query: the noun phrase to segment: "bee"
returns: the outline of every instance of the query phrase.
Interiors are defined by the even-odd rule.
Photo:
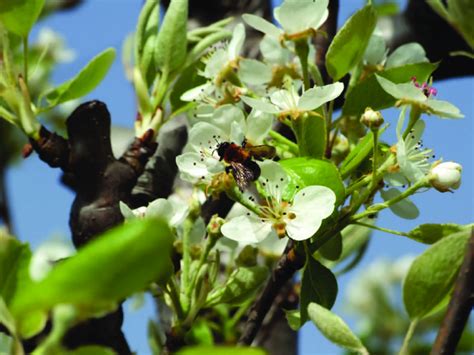
[[[262,160],[265,158],[270,159],[274,157],[276,153],[275,148],[267,145],[248,146],[245,138],[241,145],[231,142],[224,142],[218,143],[216,150],[220,161],[223,160],[230,165],[226,167],[226,173],[232,172],[234,178],[236,183],[242,192],[252,181],[257,180],[260,175],[260,167],[254,160]]]

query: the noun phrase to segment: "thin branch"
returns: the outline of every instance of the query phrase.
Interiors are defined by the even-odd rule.
[[[438,333],[433,347],[431,351],[431,355],[455,354],[457,345],[465,327],[474,303],[474,230],[471,230],[471,236],[467,246],[466,254],[454,287],[454,291],[444,318]]]
[[[290,280],[297,270],[301,269],[304,265],[304,256],[296,253],[292,243],[290,240],[283,255],[278,262],[265,286],[263,290],[251,308],[243,331],[238,343],[241,345],[251,345],[261,326],[264,319],[271,307],[275,299],[284,285]]]

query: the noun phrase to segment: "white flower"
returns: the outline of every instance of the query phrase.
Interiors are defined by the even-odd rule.
[[[297,91],[298,88],[293,84],[289,90],[283,89],[274,91],[269,98],[270,102],[249,97],[243,96],[241,98],[245,103],[255,109],[272,114],[285,115],[289,115],[295,119],[305,112],[314,110],[326,103],[335,99],[342,93],[344,86],[341,82],[337,82],[331,84],[319,87],[314,87],[306,91],[300,96]]]
[[[400,132],[396,132],[399,134],[399,140],[397,143],[397,161],[400,168],[400,172],[411,182],[413,183],[424,177],[429,171],[432,163],[428,160],[432,157],[433,151],[430,149],[423,148],[423,143],[421,137],[424,131],[425,125],[424,121],[420,119],[414,126],[405,139],[402,139]],[[402,111],[402,115],[404,115],[404,111]]]
[[[336,196],[332,190],[323,186],[308,186],[299,191],[288,201],[282,200],[282,193],[288,182],[286,173],[278,163],[271,161],[266,161],[260,164],[261,170],[260,182],[266,193],[264,204],[257,207],[259,211],[258,215],[249,211],[242,215],[231,219],[222,226],[221,231],[225,237],[237,241],[241,244],[247,244],[258,243],[275,233],[281,238],[288,235],[291,239],[301,241],[309,238],[315,234],[324,219],[331,215],[335,207]]]
[[[253,145],[262,144],[263,140],[267,135],[273,122],[272,117],[264,113],[260,113],[256,111],[252,111],[246,119],[242,111],[237,107],[230,105],[224,105],[216,109],[211,117],[202,119],[191,128],[187,145],[184,149],[184,153],[176,158],[176,162],[181,174],[181,178],[192,183],[200,182],[206,184],[210,183],[215,175],[223,172],[226,166],[224,161],[221,161],[216,150],[218,144],[222,142],[233,142],[240,145],[245,139]]]
[[[228,67],[237,68],[240,53],[242,49],[245,39],[245,30],[243,24],[238,24],[234,29],[232,38],[228,45],[224,48],[219,48],[212,53],[207,60],[206,63],[205,69],[198,74],[208,79],[208,82],[204,84],[189,90],[182,94],[181,100],[186,101],[201,101],[214,104],[223,97],[220,88],[221,72]]]
[[[71,244],[62,240],[50,240],[40,245],[33,255],[29,267],[30,277],[35,281],[39,281],[45,277],[53,267],[55,262],[68,257],[74,254],[74,250]]]
[[[153,201],[146,206],[143,206],[133,210],[129,208],[126,204],[121,201],[119,205],[121,212],[125,219],[146,218],[160,217],[167,221],[170,226],[177,227],[183,222],[188,212],[188,208],[185,203],[177,198],[171,196],[167,199],[160,198]]]
[[[450,191],[450,189],[456,189],[460,187],[461,181],[462,166],[460,164],[453,162],[446,162],[438,164],[431,171],[432,178],[430,180],[431,184],[439,191],[444,192]]]

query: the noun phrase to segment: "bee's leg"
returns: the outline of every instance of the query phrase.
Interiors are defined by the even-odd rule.
[[[247,140],[244,136],[244,138],[241,144],[242,148],[245,148],[247,144]]]

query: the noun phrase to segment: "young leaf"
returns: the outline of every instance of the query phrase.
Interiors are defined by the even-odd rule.
[[[115,58],[116,53],[114,48],[108,48],[96,56],[73,78],[61,84],[46,94],[46,99],[50,106],[55,106],[61,103],[82,97],[90,92],[104,79]]]
[[[332,307],[336,299],[338,289],[337,280],[331,271],[313,258],[309,257],[302,276],[301,285],[300,307],[301,321],[303,325],[308,319],[308,305],[314,302],[328,309]]]
[[[408,272],[403,283],[403,299],[407,312],[411,319],[421,319],[440,303],[451,289],[455,280],[464,257],[467,242],[471,234],[471,227],[441,239],[430,247],[422,254],[415,259]]]
[[[422,224],[418,226],[412,230],[408,233],[408,237],[417,241],[427,244],[431,244],[435,243],[441,239],[445,237],[468,228],[473,228],[474,224],[464,225],[460,225],[452,223],[448,223],[444,224]]]
[[[62,261],[40,282],[31,284],[29,288],[17,293],[12,303],[11,310],[16,317],[23,317],[27,314],[39,310],[48,310],[59,304],[65,303],[79,306],[85,309],[95,307],[110,306],[111,303],[120,301],[134,293],[143,290],[151,281],[165,282],[171,273],[172,263],[170,258],[173,240],[172,234],[166,222],[153,219],[131,221],[111,230],[94,240],[82,249],[74,256]]]
[[[382,89],[377,80],[375,75],[370,75],[369,77],[355,85],[350,91],[347,96],[343,108],[343,115],[361,115],[368,106],[375,110],[391,107],[395,104],[396,100]],[[438,64],[428,63],[418,63],[414,64],[409,64],[398,67],[391,68],[377,74],[395,83],[401,83],[410,81],[411,77],[415,76],[419,80],[426,81],[433,71],[437,68]]]
[[[239,267],[230,275],[224,286],[213,290],[208,296],[206,302],[206,306],[210,307],[221,303],[234,304],[239,304],[251,297],[256,290],[261,286],[267,277],[268,273],[268,269],[266,267],[258,266],[252,267]]]
[[[5,27],[9,31],[23,37],[27,37],[29,33],[39,16],[46,0],[2,0],[0,3],[0,21]]]
[[[419,211],[416,205],[412,201],[406,198],[390,206],[389,207],[392,212],[398,216],[402,218],[411,220],[412,219],[416,219],[419,215]],[[402,193],[396,188],[392,188],[388,190],[380,190],[381,196],[385,201],[387,201],[395,198]]]
[[[86,345],[73,350],[66,351],[62,354],[67,355],[112,355],[116,354],[116,352],[109,348],[101,346],[95,345]]]
[[[301,319],[300,311],[298,310],[284,310],[286,318],[287,318],[288,324],[291,329],[295,331],[298,331],[301,327],[302,326]]]
[[[416,42],[412,42],[403,45],[397,48],[394,52],[390,54],[384,66],[388,69],[393,67],[397,67],[409,64],[424,62],[428,62],[428,58],[426,57],[426,53],[422,46]]]
[[[13,317],[9,311],[5,302],[1,296],[0,297],[0,325],[4,326],[7,329],[9,333],[14,334],[16,333],[16,330],[15,321]]]
[[[337,33],[328,50],[326,57],[326,67],[329,73],[334,80],[339,80],[361,61],[362,58],[376,24],[377,16],[372,6],[368,5],[358,11],[353,15],[349,19]]]
[[[302,188],[307,186],[316,185],[325,186],[331,189],[337,196],[336,205],[341,203],[345,194],[345,189],[338,170],[332,162],[304,157],[303,157],[280,160],[280,165],[284,168],[288,175],[288,193],[294,192],[297,188]]]
[[[204,355],[202,354],[211,355],[266,355],[265,351],[261,349],[253,347],[246,347],[238,346],[240,347],[220,346],[213,347],[207,346],[197,346],[195,347],[186,347],[176,353],[176,355]]]
[[[150,86],[156,73],[154,64],[154,53],[156,46],[156,39],[158,34],[159,16],[159,0],[147,0],[144,5],[139,16],[135,38],[135,62],[139,67],[143,77],[146,79],[148,86]]]
[[[186,59],[187,47],[187,34],[188,0],[171,0],[163,21],[163,23],[159,31],[156,43],[156,48],[155,57],[156,65],[161,71],[169,73],[181,67],[184,63]]]
[[[368,354],[367,350],[362,343],[360,339],[356,336],[342,319],[334,313],[323,307],[315,303],[310,303],[308,307],[308,314],[310,319],[326,338],[337,345],[360,354]]]
[[[373,132],[368,132],[358,143],[347,156],[343,161],[341,165],[340,172],[343,179],[346,179],[367,157],[371,153],[373,149]]]

